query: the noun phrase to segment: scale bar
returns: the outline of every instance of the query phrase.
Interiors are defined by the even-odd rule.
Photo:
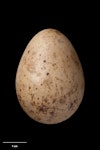
[[[3,141],[5,142],[1,142],[4,143],[28,143],[25,141]]]

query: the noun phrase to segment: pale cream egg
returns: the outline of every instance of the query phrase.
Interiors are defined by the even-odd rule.
[[[76,111],[79,107],[82,101],[84,93],[85,83],[83,71],[79,58],[74,48],[68,38],[58,30],[49,28],[51,29],[45,29],[39,32],[31,39],[26,48],[19,63],[19,64],[16,75],[16,91],[19,102],[22,108],[26,113],[29,117],[38,122],[46,124],[56,124],[66,120],[72,116]]]

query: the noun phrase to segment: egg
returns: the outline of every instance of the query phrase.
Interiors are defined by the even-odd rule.
[[[29,117],[37,122],[45,124],[57,124],[62,122],[68,119],[76,112],[80,105],[82,101],[84,93],[85,85],[84,75],[81,63],[75,49],[68,38],[62,33],[56,29],[48,28],[38,32],[29,42],[24,51],[18,66],[16,74],[15,84],[16,88],[16,92],[18,99],[20,105],[23,110]]]

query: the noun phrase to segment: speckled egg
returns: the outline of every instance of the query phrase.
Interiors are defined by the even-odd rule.
[[[84,89],[85,85],[84,76],[81,63],[75,50],[71,43],[66,36],[59,31],[55,29],[44,29],[38,33],[31,39],[26,48],[22,56],[17,70],[16,77],[16,91],[19,102],[22,108],[26,113],[29,117],[38,122],[46,124],[56,124],[64,121],[71,117],[76,111],[79,107],[82,101],[84,93]]]

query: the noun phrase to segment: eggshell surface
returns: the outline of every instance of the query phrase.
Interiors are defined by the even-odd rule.
[[[44,29],[36,34],[29,42],[23,54],[19,63],[16,75],[16,92],[18,99],[19,102],[22,108],[26,113],[29,117],[38,122],[45,124],[56,124],[64,121],[71,117],[76,111],[79,107],[82,101],[84,93],[84,89],[85,85],[83,70],[78,56],[74,48],[71,43],[66,36],[59,31],[55,29]]]

